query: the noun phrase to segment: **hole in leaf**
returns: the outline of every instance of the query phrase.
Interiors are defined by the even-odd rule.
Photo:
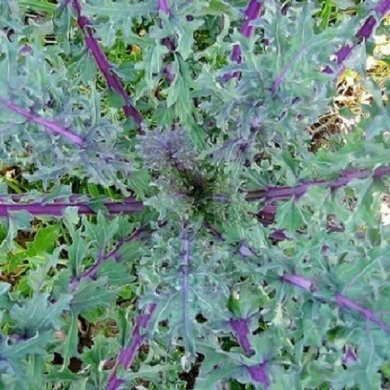
[[[202,324],[208,321],[208,319],[204,317],[200,312],[195,318],[197,322]]]

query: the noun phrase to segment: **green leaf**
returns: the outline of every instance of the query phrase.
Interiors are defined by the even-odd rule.
[[[30,230],[30,224],[33,218],[31,214],[23,210],[19,210],[21,211],[11,212],[10,217],[8,221],[8,230],[7,235],[0,247],[0,250],[4,250],[6,248],[12,251],[16,250],[16,246],[13,241],[17,234],[19,230]]]
[[[40,228],[35,236],[34,241],[26,243],[26,249],[21,251],[16,252],[11,258],[9,262],[9,270],[12,271],[22,263],[27,260],[34,263],[34,258],[38,256],[43,257],[43,255],[47,253],[51,253],[58,239],[60,232],[60,228],[57,224]]]
[[[105,372],[102,369],[102,364],[107,360],[108,356],[113,356],[113,352],[117,354],[117,352],[113,345],[109,340],[109,339],[100,334],[98,334],[94,339],[94,346],[90,349],[84,349],[82,356],[83,361],[89,366],[90,379],[94,384],[97,388],[101,388],[103,389],[106,385],[106,381],[107,381]]]
[[[58,239],[59,234],[60,230],[58,224],[55,224],[39,229],[32,243],[27,243],[27,249],[25,252],[25,257],[32,257],[38,254],[46,253],[50,253],[53,249]]]
[[[72,234],[72,244],[68,247],[69,259],[69,263],[71,271],[73,276],[79,276],[82,271],[82,267],[83,261],[86,255],[90,245],[82,236],[82,232],[80,228],[79,230]]]
[[[33,337],[36,333],[45,331],[52,328],[56,329],[60,329],[61,325],[61,317],[63,313],[69,309],[69,305],[72,299],[71,294],[61,295],[57,301],[53,303],[49,303],[49,294],[47,293],[40,294],[36,293],[31,299],[27,299],[20,305],[16,305],[11,309],[10,314],[11,318],[15,321],[15,329],[22,334],[28,335],[29,337]]]
[[[95,79],[97,74],[97,69],[93,58],[88,52],[87,54],[83,56],[79,62],[80,75],[81,79],[85,82],[89,82],[94,80]],[[110,94],[111,90],[108,91],[109,97],[108,95],[110,103],[111,102],[110,98]],[[114,107],[117,107],[113,104],[110,104]]]
[[[100,277],[106,277],[107,281],[110,285],[119,286],[125,285],[130,283],[136,280],[135,276],[130,274],[128,269],[125,263],[121,262],[116,262],[113,258],[112,260],[106,261],[104,263],[100,268],[98,273]]]
[[[178,72],[175,79],[171,85],[167,90],[167,103],[168,109],[175,104],[176,111],[176,115],[180,117],[185,123],[192,123],[188,121],[190,116],[193,108],[191,99],[190,90],[193,82],[189,73],[189,67],[183,60],[179,58],[177,64]]]
[[[233,16],[233,12],[232,8],[229,4],[229,3],[222,0],[210,0],[208,4],[207,8],[204,9],[204,12],[209,15],[213,15],[218,16],[222,13],[231,16],[229,17]]]
[[[17,343],[11,344],[6,344],[2,345],[0,355],[4,358],[12,360],[18,365],[22,362],[19,360],[23,358],[27,355],[38,354],[44,354],[46,345],[53,340],[53,332],[47,331],[42,333],[38,333],[26,340],[22,340]]]
[[[332,383],[332,384],[336,390],[341,390],[346,386],[350,387],[355,386],[359,386],[359,390],[369,390],[381,387],[381,377],[379,372],[380,364],[374,354],[371,359],[365,354],[369,351],[364,347],[365,351],[362,357],[359,353],[359,358],[360,362],[357,362],[348,366],[347,370],[343,371]]]
[[[19,4],[23,7],[25,7],[38,12],[45,12],[49,14],[53,13],[55,9],[55,4],[53,4],[47,1],[43,0],[18,0]]]
[[[116,297],[116,293],[107,289],[107,278],[100,278],[94,282],[82,280],[77,290],[74,294],[73,298],[71,302],[71,307],[74,312],[81,313],[87,310],[98,307],[107,307],[111,305],[114,301]]]
[[[143,169],[136,172],[131,176],[129,180],[131,188],[134,189],[134,190],[140,199],[144,199],[146,195],[146,193],[150,191],[150,184],[151,178],[150,174],[147,169]]]
[[[228,361],[227,357],[223,356],[220,354],[210,352],[207,354],[205,363],[202,367],[201,371],[199,375],[196,379],[195,390],[206,390],[215,389],[218,384],[222,381],[233,377],[238,368],[236,364]],[[210,367],[212,363],[214,365]]]
[[[78,317],[76,313],[72,311],[70,320],[71,319],[65,342],[62,348],[63,366],[64,368],[68,366],[70,361],[70,357],[78,357],[78,351],[77,349],[79,341],[78,334]]]
[[[304,219],[301,208],[300,208],[295,200],[291,199],[292,200],[287,201],[279,206],[276,215],[277,228],[286,229],[287,232],[291,234],[295,234],[296,230],[301,227],[304,222]]]
[[[125,104],[125,102],[122,96],[121,96],[113,90],[109,89],[107,93],[108,93],[108,101],[110,106],[118,109],[122,108]]]
[[[183,60],[187,60],[190,55],[191,55],[192,51],[192,47],[194,43],[194,35],[195,31],[199,29],[204,23],[203,20],[196,19],[193,21],[175,25],[175,29],[177,33],[178,37],[178,49],[183,59]]]
[[[166,46],[160,44],[157,39],[155,44],[147,49],[145,55],[145,61],[137,66],[137,69],[145,69],[145,81],[150,89],[155,88],[162,69],[163,56],[167,54],[168,50]]]
[[[99,212],[97,216],[97,223],[92,223],[85,219],[84,221],[86,226],[86,231],[89,236],[97,243],[100,248],[104,247],[114,236],[119,226],[119,222],[118,217],[110,221],[104,217],[103,213]]]

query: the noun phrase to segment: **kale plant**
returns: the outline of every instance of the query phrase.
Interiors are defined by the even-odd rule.
[[[332,1],[212,0],[57,0],[57,4],[44,0],[3,0],[0,4],[0,221],[0,390],[64,390],[185,389],[208,390],[270,389],[372,390],[390,387],[390,341],[389,226],[382,222],[380,208],[389,186],[390,164],[388,82],[377,84],[367,72],[367,57],[374,54],[385,62],[389,59],[374,52],[374,36],[386,33],[390,0]],[[355,121],[351,132],[341,129],[314,151],[310,127],[332,108],[339,78],[347,68],[359,74],[361,85],[371,95],[360,118],[345,106],[339,113]]]

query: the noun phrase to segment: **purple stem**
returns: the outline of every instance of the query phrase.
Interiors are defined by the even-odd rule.
[[[378,324],[383,330],[390,332],[390,327],[382,320],[376,317],[373,311],[363,307],[354,302],[355,301],[350,300],[340,293],[336,293],[335,300],[338,306],[343,309],[348,309],[357,312],[361,315],[368,321]]]
[[[158,7],[159,11],[160,11],[166,14],[169,14],[169,7],[167,1],[168,0],[160,0],[156,1],[158,2]]]
[[[350,57],[355,48],[359,45],[357,42],[351,45],[345,45],[340,48],[336,53],[336,57],[337,71],[338,73],[343,70],[343,62]],[[363,25],[358,31],[355,35],[356,38],[362,39],[366,39],[366,40],[370,37],[373,32],[377,22],[373,16],[370,16]],[[332,74],[333,70],[328,66],[322,71],[325,73]]]
[[[139,315],[136,319],[132,334],[132,340],[129,346],[122,349],[118,356],[116,365],[108,380],[107,386],[107,390],[118,390],[124,382],[124,380],[117,378],[117,372],[118,366],[121,365],[127,371],[131,366],[139,349],[143,344],[146,338],[144,334],[141,334],[141,329],[146,329],[148,326],[152,316],[157,307],[157,304],[153,303],[148,305],[147,313]]]
[[[72,292],[76,290],[79,286],[80,280],[83,278],[91,277],[97,272],[104,260],[104,252],[104,248],[100,250],[98,257],[98,259],[93,266],[92,266],[81,275],[81,277],[73,277],[71,280],[70,284],[70,288]]]
[[[382,320],[377,318],[372,311],[361,306],[350,300],[338,292],[335,297],[336,302],[339,307],[358,312],[369,321],[376,323],[384,330],[390,332],[390,327]],[[283,282],[294,285],[312,294],[317,288],[312,280],[296,274],[287,274],[285,273],[281,279]],[[249,340],[247,340],[247,335],[249,331],[246,324],[242,322],[247,320],[235,320],[231,319],[229,323],[233,330],[236,334],[241,347],[243,348],[245,352],[250,348]],[[250,374],[252,379],[257,382],[263,384],[267,389],[270,383],[265,369],[266,361],[256,366],[245,366]],[[349,361],[356,360],[356,355],[353,352],[348,354]],[[216,237],[221,235],[217,232]]]
[[[377,19],[373,16],[369,16],[366,20],[363,25],[358,31],[355,35],[355,38],[367,40],[373,33],[378,23]],[[358,44],[357,42],[351,45],[345,45],[336,53],[337,63],[337,73],[343,70],[343,63],[352,53],[354,49]],[[287,72],[292,66],[296,60],[299,56],[297,54],[291,63],[287,64],[283,70],[279,74],[276,78],[272,85],[271,90],[272,94],[274,95],[282,84],[285,76]],[[383,18],[390,9],[390,0],[383,0],[375,9],[375,11],[381,14]],[[328,66],[321,72],[329,74],[333,74],[335,72]]]
[[[123,98],[125,104],[123,108],[124,113],[127,118],[133,118],[136,124],[139,125],[142,123],[142,116],[132,104],[129,96],[124,88],[120,79],[114,71],[112,64],[108,61],[107,57],[94,36],[90,20],[86,17],[82,15],[82,9],[80,0],[72,0],[71,4],[77,15],[77,20],[79,27],[85,34],[85,42],[87,47],[93,56],[100,71],[103,75],[109,87]]]
[[[376,12],[380,13],[383,18],[389,11],[390,9],[390,0],[384,0],[380,2],[375,9]]]
[[[353,46],[348,45],[344,45],[336,54],[337,62],[338,67],[339,65],[340,67],[344,60],[346,60],[351,54],[356,45],[351,45]]]
[[[244,244],[241,244],[238,250],[238,252],[241,256],[245,257],[249,257],[256,256],[256,253],[252,251],[249,247]],[[268,236],[271,240],[278,241],[282,241],[286,239],[291,239],[285,235],[281,230],[275,230]],[[222,241],[226,241],[223,235],[219,232],[211,225],[207,223],[203,223],[206,228],[213,236]]]
[[[251,22],[255,21],[259,16],[263,6],[262,2],[255,0],[250,0],[247,8],[245,11],[246,18],[240,29],[240,33],[245,37],[250,38],[254,35],[255,27],[251,26]],[[231,60],[239,64],[242,62],[242,52],[240,44],[234,44],[231,56]],[[240,72],[238,71],[231,73],[223,75],[223,81],[227,81],[238,76],[239,78]]]
[[[368,40],[373,33],[378,23],[377,19],[373,16],[369,16],[366,20],[363,25],[354,36],[359,39]],[[352,53],[354,49],[359,43],[355,43],[351,46],[345,45],[336,53],[337,59],[338,74],[342,69],[343,61],[347,59]],[[390,9],[390,0],[385,0],[380,3],[377,6],[374,10],[380,14],[381,18],[386,16]],[[328,66],[322,72],[330,74],[334,73],[332,69]]]
[[[31,111],[20,107],[12,102],[4,99],[0,97],[0,103],[4,105],[7,109],[27,119],[27,121],[35,123],[42,126],[50,133],[64,137],[68,139],[73,143],[79,147],[82,147],[84,142],[83,138],[79,135],[73,132],[53,121],[48,120],[39,116]]]
[[[252,366],[245,366],[245,367],[248,371],[251,377],[255,382],[260,383],[267,389],[269,388],[270,382],[270,381],[267,375],[266,369],[267,361],[263,361],[265,362]]]
[[[81,279],[94,278],[101,266],[104,262],[113,258],[116,262],[120,260],[119,252],[122,247],[127,243],[140,239],[145,232],[145,228],[141,227],[129,236],[118,241],[117,245],[108,253],[104,255],[104,250],[100,253],[97,260],[93,265],[83,272],[80,277],[74,277],[71,282],[71,289],[73,290],[77,289],[78,286]]]
[[[235,44],[233,47],[231,58],[232,60],[233,61],[239,64],[242,62],[242,52],[240,44]]]
[[[358,312],[360,314],[365,317],[367,321],[373,322],[377,324],[384,330],[390,332],[390,327],[382,320],[376,317],[374,313],[370,310],[363,307],[350,300],[343,295],[338,292],[335,296],[335,300],[338,306],[343,309],[347,309]],[[312,294],[317,288],[313,281],[300,275],[294,274],[285,274],[281,277],[281,281],[289,284],[294,285]],[[252,377],[252,379],[256,380],[255,377],[259,378],[259,383],[262,378],[266,378],[265,367],[264,368],[265,362],[257,366],[252,366],[250,371],[248,366],[247,368]],[[243,336],[245,333],[245,329],[244,326],[241,331]],[[219,233],[214,235],[217,237],[221,234]],[[239,341],[241,346],[240,339]],[[223,241],[225,240],[221,238]],[[266,383],[260,382],[264,384]]]
[[[247,17],[240,30],[241,34],[246,37],[249,38],[253,36],[255,29],[252,25],[251,27],[251,22],[255,21],[259,16],[263,6],[262,2],[261,2],[257,0],[251,0],[248,5],[247,10],[246,8],[245,14]]]
[[[284,80],[285,76],[302,54],[306,52],[307,48],[304,48],[295,55],[291,62],[286,65],[277,76],[273,83],[272,82],[271,91],[272,95],[275,95],[277,91],[282,84]]]
[[[363,307],[350,300],[343,295],[338,292],[335,296],[335,300],[337,304],[341,308],[343,308],[358,312],[360,314],[368,320],[377,324],[384,330],[390,332],[390,327],[382,320],[377,318],[374,313],[370,310]],[[281,281],[298,287],[307,291],[312,294],[316,290],[318,289],[312,280],[309,279],[297,274],[285,274],[281,277]],[[243,325],[241,328],[237,327],[237,334],[243,335],[247,334]],[[261,371],[254,370],[253,373],[260,376]],[[231,325],[234,331],[236,331],[236,329]],[[244,338],[243,340],[244,346],[245,344]],[[217,238],[218,236],[216,233],[215,235]],[[241,346],[241,342],[239,339],[240,344]],[[222,238],[223,242],[225,240]],[[253,380],[255,378],[252,376]],[[240,333],[238,333],[239,329]]]
[[[229,320],[229,324],[233,331],[239,343],[239,344],[244,351],[246,355],[254,354],[254,350],[252,348],[248,338],[249,333],[248,320],[247,318],[244,319],[231,319]]]
[[[310,187],[318,186],[327,187],[333,191],[348,184],[352,179],[364,179],[370,176],[370,171],[367,169],[357,169],[355,170],[343,171],[338,178],[331,180],[311,180],[290,188],[286,186],[282,187],[270,186],[263,189],[247,191],[246,200],[249,201],[254,201],[262,199],[268,202],[278,200],[291,198],[292,197],[299,198],[305,194]],[[377,168],[372,174],[375,179],[377,179],[383,176],[390,174],[390,166]]]
[[[255,214],[263,226],[268,226],[274,223],[277,211],[277,207],[268,203],[259,213]],[[283,230],[275,229],[268,237],[273,240],[276,241],[291,240],[291,238],[286,235]],[[342,226],[338,226],[332,223],[328,223],[327,228],[328,232],[343,232],[346,230]],[[304,234],[301,230],[296,232]],[[360,233],[356,234],[359,239]]]
[[[355,37],[365,39],[367,40],[373,33],[374,29],[377,24],[377,20],[372,16],[370,16],[365,22],[361,28],[358,31],[355,36]]]
[[[64,202],[55,202],[42,204],[42,202],[22,203],[3,203],[0,199],[0,217],[9,217],[9,212],[24,210],[35,216],[62,216],[67,207],[78,207],[79,214],[96,214],[91,207],[91,201],[75,202],[70,201]],[[137,212],[143,210],[143,206],[142,202],[136,201],[132,198],[125,198],[122,202],[105,201],[104,204],[110,214],[127,213]]]
[[[287,274],[285,273],[281,278],[283,282],[294,285],[311,293],[317,289],[313,281],[309,279],[299,275],[295,274]]]
[[[189,283],[188,279],[189,273],[190,251],[190,245],[189,241],[186,237],[183,241],[184,252],[183,259],[182,269],[183,277],[183,285],[182,289],[183,295],[183,323],[187,325],[188,319],[188,297]]]
[[[353,301],[347,298],[340,293],[336,293],[335,298],[336,304],[342,309],[346,309],[357,312],[362,316],[368,321],[378,324],[383,330],[390,332],[390,327],[382,320],[376,317],[375,313],[373,311],[363,307],[359,305]],[[284,274],[281,280],[284,282],[294,285],[307,291],[313,293],[317,288],[311,280],[299,275],[294,274],[292,275]]]
[[[116,262],[117,261],[120,261],[120,257],[119,252],[122,247],[129,242],[137,240],[141,238],[146,231],[145,228],[141,227],[129,236],[118,241],[117,245],[106,255],[105,259],[114,258]]]

